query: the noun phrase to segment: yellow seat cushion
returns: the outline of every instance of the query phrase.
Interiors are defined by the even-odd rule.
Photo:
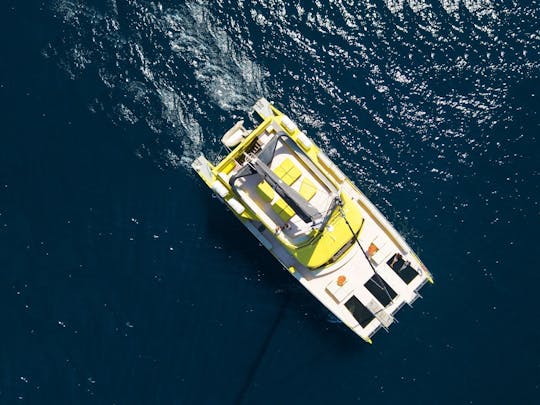
[[[263,181],[257,185],[257,192],[262,199],[267,202],[271,202],[274,198],[275,194],[275,192],[272,188],[266,181]]]
[[[295,215],[295,213],[291,207],[287,205],[282,211],[278,214],[283,221],[284,222],[286,223],[287,222]]]
[[[301,183],[299,192],[302,197],[308,201],[309,201],[313,198],[317,191],[317,188],[309,178],[304,178]]]
[[[279,212],[288,207],[288,205],[281,197],[273,204],[272,205],[273,209],[277,212]]]
[[[290,170],[289,170],[285,176],[284,181],[286,184],[291,185],[297,180],[299,179],[301,175],[301,171],[300,170],[297,166],[293,165]]]
[[[276,175],[288,185],[292,184],[301,176],[301,172],[299,168],[289,159],[291,158],[287,158],[282,161],[280,165],[273,170]]]
[[[285,159],[280,165],[274,169],[273,170],[276,175],[280,178],[281,178],[285,175],[287,171],[286,166],[287,166],[286,162],[288,161],[290,162],[290,160],[289,159]]]
[[[288,222],[295,214],[294,210],[281,198],[278,198],[278,199],[272,206],[273,209],[283,221],[284,222]]]

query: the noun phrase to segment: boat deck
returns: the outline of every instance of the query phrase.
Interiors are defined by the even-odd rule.
[[[227,142],[239,134],[244,141],[216,168],[202,156],[193,163],[194,168],[209,186],[234,212],[241,221],[293,276],[330,311],[367,342],[380,327],[387,329],[395,320],[394,316],[404,304],[412,304],[420,295],[417,291],[428,281],[433,282],[429,272],[401,236],[369,200],[291,120],[268,103],[265,99],[260,99],[254,107],[265,122],[250,133],[238,132],[242,127],[240,122],[226,134]],[[334,201],[341,203],[339,214],[326,212],[334,205]],[[313,234],[324,223],[324,229],[315,238],[304,244]],[[235,179],[232,185],[229,181],[233,175]],[[358,237],[353,236],[359,228]]]
[[[311,231],[311,225],[306,223],[292,211],[287,214],[282,212],[283,204],[279,195],[268,188],[261,190],[263,181],[259,175],[255,174],[238,179],[235,183],[238,192],[244,201],[256,212],[257,216],[264,220],[268,228],[282,233],[293,244],[297,244],[307,237]],[[317,176],[314,172],[303,163],[287,145],[279,141],[274,156],[269,168],[276,173],[282,174],[282,178],[290,187],[301,195],[324,217],[331,205],[334,195]],[[288,171],[283,172],[285,166]]]
[[[320,270],[313,270],[299,264],[275,236],[278,232],[294,244],[300,243],[307,238],[311,230],[311,224],[307,224],[297,215],[283,215],[275,205],[281,197],[270,190],[261,191],[262,178],[257,174],[239,179],[236,183],[237,190],[242,198],[251,208],[267,227],[251,230],[279,260],[287,268],[294,267],[294,276],[332,312],[358,334],[365,337],[372,336],[380,327],[387,328],[394,322],[394,314],[406,303],[411,304],[418,297],[417,290],[426,282],[426,278],[414,268],[419,266],[406,245],[401,245],[387,229],[381,214],[373,210],[365,197],[346,182],[342,187],[346,194],[353,198],[364,219],[361,231],[358,238],[364,252],[368,252],[370,245],[374,246],[368,260],[356,243],[336,264]],[[304,196],[322,215],[330,208],[334,197],[333,191],[300,159],[288,145],[278,141],[275,153],[269,167],[297,192]],[[403,271],[397,271],[390,266],[395,255],[400,255],[399,264]],[[301,188],[308,182],[314,186],[314,190],[308,193]],[[346,282],[341,286],[337,285],[338,276],[345,276]],[[263,143],[269,140],[272,134],[266,134],[262,137]],[[407,261],[414,263],[405,267]]]
[[[374,213],[362,207],[361,202],[359,207],[365,220],[358,239],[365,252],[371,243],[378,244],[379,249],[370,259],[371,265],[356,243],[338,263],[320,270],[311,270],[297,263],[270,232],[266,231],[261,234],[270,241],[270,251],[288,268],[293,265],[296,271],[292,274],[332,312],[358,334],[362,336],[371,336],[381,327],[388,328],[393,321],[395,313],[405,304],[412,304],[419,296],[417,290],[427,281],[425,276],[413,268],[419,265],[416,259],[409,250],[392,239],[378,223],[378,219]],[[402,255],[403,261],[411,261],[405,281],[389,264],[396,254]],[[340,288],[336,283],[339,276],[345,276],[347,282]],[[361,322],[355,315],[359,313],[368,313]],[[362,196],[358,195],[357,202],[361,201]],[[351,187],[350,194],[356,194]],[[410,277],[413,271],[415,277]]]

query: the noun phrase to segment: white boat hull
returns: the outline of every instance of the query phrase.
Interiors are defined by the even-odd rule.
[[[368,342],[378,329],[383,328],[387,329],[394,322],[396,313],[405,303],[410,305],[420,296],[419,290],[427,281],[432,282],[432,276],[401,236],[364,194],[323,154],[319,153],[319,160],[332,171],[334,180],[339,184],[340,192],[348,196],[356,208],[360,211],[363,221],[357,240],[336,262],[316,269],[310,268],[299,261],[283,243],[283,239],[277,236],[281,230],[270,229],[251,217],[247,217],[243,211],[244,205],[249,209],[249,204],[239,196],[232,198],[224,191],[211,185],[216,182],[215,168],[202,155],[193,163],[193,167],[197,172],[265,248],[312,294],[330,311],[353,331]],[[264,119],[271,120],[272,111],[262,98],[254,108]],[[302,148],[311,148],[311,140],[301,133],[302,138],[295,138]],[[281,124],[287,130],[287,124],[294,125],[289,121]],[[222,176],[224,180],[228,176],[222,173],[216,177]]]

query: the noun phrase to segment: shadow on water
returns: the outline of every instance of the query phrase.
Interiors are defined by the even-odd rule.
[[[275,317],[275,319],[265,336],[258,351],[257,352],[246,375],[244,384],[242,386],[236,398],[236,403],[239,404],[243,403],[248,392],[255,378],[263,360],[270,346],[276,331],[279,327],[284,315],[284,312],[289,302],[289,294],[286,294],[284,299]]]
[[[265,360],[272,348],[281,343],[280,329],[284,327],[284,319],[293,319],[300,320],[307,329],[317,335],[323,342],[318,350],[306,352],[307,358],[298,358],[288,359],[287,374],[279,373],[279,381],[286,380],[288,376],[305,372],[315,364],[319,363],[332,356],[346,356],[353,352],[364,351],[367,345],[340,322],[329,323],[330,313],[312,296],[296,283],[268,251],[261,246],[258,242],[219,200],[211,196],[205,187],[201,187],[201,193],[207,193],[208,198],[204,198],[207,214],[206,228],[208,237],[236,257],[242,257],[249,262],[250,268],[259,270],[264,277],[263,282],[253,288],[273,289],[280,298],[273,299],[272,321],[267,323],[257,335],[251,349],[252,357],[235,400],[239,404],[248,401],[250,391],[267,364]],[[233,277],[242,277],[242,274],[234,274]]]
[[[210,190],[205,188],[200,192],[207,194],[209,197],[204,199],[207,209],[206,224],[206,228],[209,238],[219,243],[223,248],[234,256],[240,255],[250,262],[253,268],[259,269],[275,283],[276,288],[282,288],[285,281],[285,273],[280,272],[278,278],[274,277],[277,268],[281,271],[281,266],[266,249],[261,246],[254,236],[237,220],[232,212],[216,198],[212,196]],[[194,181],[201,181],[197,179]]]

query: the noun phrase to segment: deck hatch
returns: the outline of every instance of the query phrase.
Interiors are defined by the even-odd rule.
[[[350,312],[363,328],[364,328],[375,318],[371,311],[360,302],[357,297],[353,295],[345,304],[345,305]]]

